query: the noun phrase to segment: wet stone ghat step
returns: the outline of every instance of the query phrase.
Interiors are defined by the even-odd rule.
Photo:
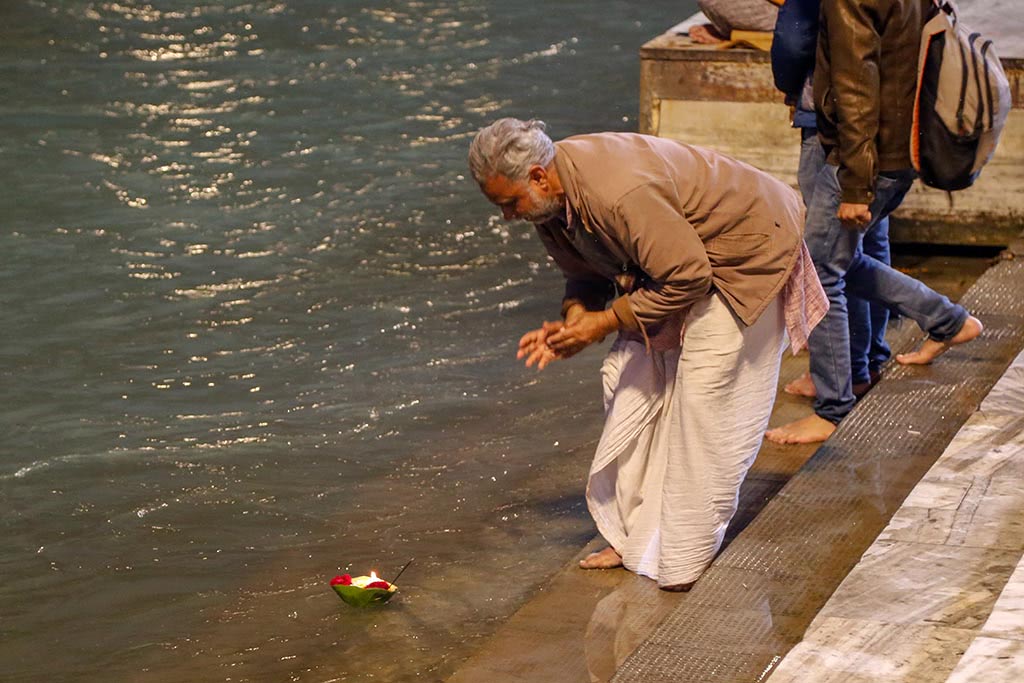
[[[744,683],[765,680],[803,636],[812,620],[886,525],[900,505],[1024,345],[1024,260],[1007,260],[988,269],[960,300],[986,322],[986,333],[970,345],[953,349],[932,367],[889,367],[882,382],[863,400],[829,442],[815,452],[814,446],[780,447],[766,443],[747,478],[724,551],[689,594],[665,594],[647,580],[622,571],[581,572],[575,562],[601,545],[597,538],[553,577],[448,679],[451,683],[617,681],[643,682],[716,681]],[[896,353],[916,347],[922,336],[915,324],[907,323],[890,330],[889,341]],[[806,411],[806,404],[780,394],[772,423],[787,421]],[[798,376],[806,367],[806,358],[786,358],[779,386]],[[1024,239],[1012,247],[1024,258]]]

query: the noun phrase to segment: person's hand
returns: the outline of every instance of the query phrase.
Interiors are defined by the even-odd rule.
[[[540,328],[528,332],[520,339],[517,354],[517,359],[526,359],[525,363],[526,367],[531,367],[536,363],[539,370],[543,369],[550,363],[559,358],[558,354],[546,344],[547,336],[561,329],[563,322],[544,322]]]
[[[577,353],[587,346],[602,339],[608,334],[619,328],[619,321],[611,309],[602,311],[585,312],[573,317],[567,317],[566,323],[560,329],[547,336],[546,341],[547,346],[554,350],[560,357],[566,358]]]
[[[549,335],[558,332],[566,325],[576,324],[580,319],[589,312],[582,304],[576,303],[566,309],[564,316],[564,322],[558,323],[544,323],[544,329]],[[560,352],[556,352],[552,349],[557,358],[568,358],[574,355],[584,348],[582,345],[578,347],[566,349]],[[544,366],[537,366],[540,369]]]
[[[837,214],[838,219],[848,228],[863,229],[869,224],[872,218],[871,212],[868,204],[844,203],[840,204]]]

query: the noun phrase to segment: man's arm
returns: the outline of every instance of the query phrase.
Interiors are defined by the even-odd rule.
[[[639,266],[647,276],[644,286],[616,299],[610,310],[583,312],[576,320],[568,320],[560,330],[547,338],[547,343],[560,354],[574,353],[614,331],[623,328],[641,332],[647,338],[647,327],[658,323],[707,294],[711,286],[711,267],[701,238],[682,213],[675,187],[669,182],[645,184],[626,194],[615,203],[612,219],[607,226],[632,262]]]
[[[688,306],[708,293],[712,283],[711,267],[703,242],[695,229],[684,217],[674,185],[666,181],[645,184],[624,195],[615,206],[616,219],[612,228],[617,232],[616,237],[632,260],[642,269],[648,279],[644,286],[615,300],[613,309],[623,327],[646,332],[647,327]]]
[[[828,57],[830,62],[831,96],[834,105],[838,134],[839,179],[843,203],[863,205],[872,202],[878,163],[876,143],[880,113],[880,81],[879,64],[881,49],[881,41],[876,25],[876,16],[866,0],[824,0],[821,17],[828,34]]]

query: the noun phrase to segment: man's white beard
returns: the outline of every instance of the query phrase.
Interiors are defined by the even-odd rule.
[[[526,214],[521,215],[522,218],[533,223],[543,223],[557,216],[563,210],[563,204],[557,198],[551,197],[542,197],[532,186],[528,186],[527,190],[532,201],[536,209]]]

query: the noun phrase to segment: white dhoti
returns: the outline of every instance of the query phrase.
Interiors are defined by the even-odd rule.
[[[609,353],[602,368],[606,421],[589,476],[586,502],[601,534],[622,557],[624,567],[666,585],[692,583],[705,571],[722,545],[728,523],[736,511],[740,487],[760,447],[775,398],[781,357],[785,344],[785,320],[780,298],[772,302],[752,326],[747,327],[738,319],[717,292],[694,304],[687,314],[681,349],[647,352],[643,343],[619,337]]]

